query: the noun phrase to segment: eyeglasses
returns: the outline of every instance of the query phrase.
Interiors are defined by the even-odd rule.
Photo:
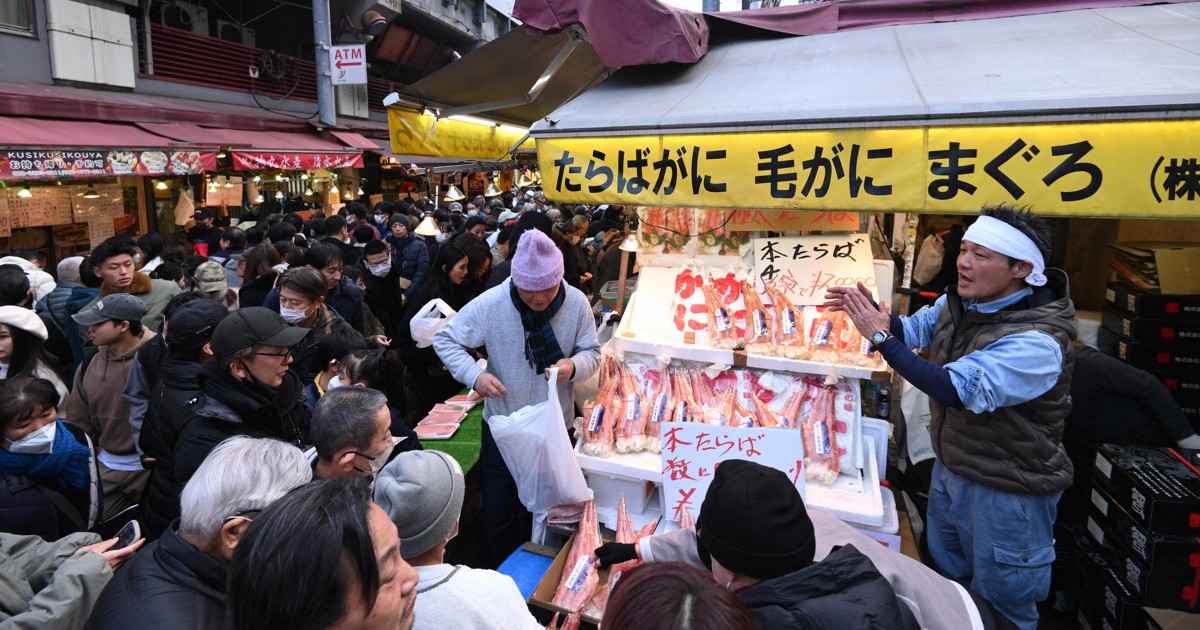
[[[278,358],[285,361],[293,356],[293,352],[290,347],[286,352],[281,354],[277,353],[259,352],[255,352],[250,354],[257,356],[265,356],[269,357]]]
[[[241,519],[251,523],[258,514],[262,510],[254,509],[252,510],[246,510],[240,511],[223,519],[223,524],[236,519]]]

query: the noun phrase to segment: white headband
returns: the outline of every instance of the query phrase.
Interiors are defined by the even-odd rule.
[[[1044,274],[1045,264],[1042,254],[1032,240],[1018,229],[998,219],[988,216],[981,216],[964,233],[963,240],[972,242],[996,252],[1020,260],[1030,262],[1034,268],[1025,279],[1026,283],[1033,286],[1046,285],[1047,279]]]

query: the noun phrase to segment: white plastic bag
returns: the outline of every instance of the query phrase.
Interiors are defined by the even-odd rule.
[[[434,336],[439,330],[451,321],[457,312],[441,299],[437,298],[424,305],[414,316],[410,322],[410,331],[418,349],[432,346]]]
[[[912,277],[918,284],[924,285],[932,281],[937,275],[941,268],[945,251],[942,237],[934,233],[927,236],[919,249],[915,263]]]
[[[507,416],[491,416],[488,420],[492,435],[516,484],[521,502],[532,513],[541,514],[556,506],[573,504],[588,500],[590,493],[571,446],[558,396],[557,377],[558,369],[548,369],[548,400],[524,407]]]
[[[935,457],[932,446],[929,428],[931,420],[931,414],[928,395],[904,379],[900,377],[900,395],[901,407],[906,425],[906,443],[909,462],[913,464]]]

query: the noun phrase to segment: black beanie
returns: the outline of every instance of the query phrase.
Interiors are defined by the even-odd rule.
[[[797,571],[812,564],[815,552],[814,529],[800,494],[785,474],[778,470],[745,460],[726,460],[718,466],[701,508],[697,528],[699,541],[715,560],[728,570],[759,580],[767,580]]]

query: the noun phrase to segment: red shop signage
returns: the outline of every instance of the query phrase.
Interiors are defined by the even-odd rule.
[[[345,168],[362,168],[364,164],[362,153],[265,153],[234,151],[232,155],[235,170],[275,169],[286,170],[330,169]]]
[[[0,150],[0,180],[34,180],[108,177],[128,175],[157,176],[178,176],[198,174],[216,169],[216,152],[153,150]]]

